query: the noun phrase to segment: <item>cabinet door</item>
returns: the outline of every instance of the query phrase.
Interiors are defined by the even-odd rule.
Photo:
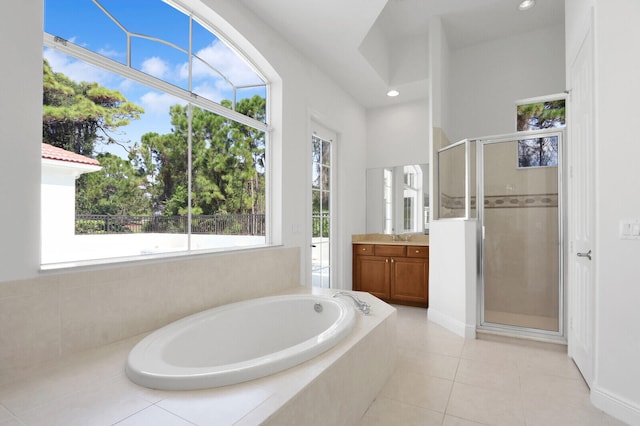
[[[389,299],[389,277],[390,263],[388,258],[372,256],[356,256],[355,260],[357,290],[368,292],[379,298],[385,299]]]
[[[401,301],[417,303],[423,306],[427,306],[428,302],[428,259],[420,258],[393,258],[391,269],[391,299]]]

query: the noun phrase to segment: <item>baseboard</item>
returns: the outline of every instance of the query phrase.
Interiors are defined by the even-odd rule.
[[[631,425],[640,425],[640,406],[617,396],[602,389],[594,385],[591,390],[591,401],[597,408],[622,421]]]
[[[429,308],[428,311],[428,319],[433,322],[464,338],[472,339],[476,339],[476,329],[475,325],[468,325],[450,316],[436,310]]]

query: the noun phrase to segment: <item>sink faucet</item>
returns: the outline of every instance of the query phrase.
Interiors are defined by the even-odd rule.
[[[369,315],[371,310],[371,306],[367,303],[363,301],[353,294],[348,292],[341,291],[334,294],[333,297],[342,296],[347,296],[351,298],[354,302],[357,308],[365,315]]]

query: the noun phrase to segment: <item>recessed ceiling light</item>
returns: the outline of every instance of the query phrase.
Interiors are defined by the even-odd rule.
[[[535,6],[535,0],[524,0],[519,4],[518,9],[521,11],[525,11],[530,9]]]
[[[391,97],[395,97],[399,95],[399,91],[395,90],[396,89],[392,89],[387,92],[387,96]]]

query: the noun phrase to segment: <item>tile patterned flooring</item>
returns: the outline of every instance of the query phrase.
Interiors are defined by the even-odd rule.
[[[423,309],[397,306],[398,348],[397,368],[361,420],[359,426],[387,425],[391,426],[422,425],[466,426],[473,425],[615,426],[623,424],[596,409],[589,401],[588,390],[575,366],[560,346],[527,345],[483,340],[466,340],[427,320],[427,311]],[[81,426],[92,425],[214,425],[235,423],[233,419],[220,420],[232,405],[254,406],[268,396],[251,386],[239,385],[234,387],[174,394],[169,394],[138,387],[129,382],[121,371],[123,357],[138,339],[129,339],[100,350],[76,356],[72,365],[64,364],[37,379],[0,386],[0,426],[47,425]]]
[[[452,426],[491,425],[526,426],[543,425],[610,426],[623,424],[597,409],[590,403],[588,389],[577,369],[566,353],[565,347],[524,342],[523,344],[488,340],[466,340],[427,320],[425,309],[397,306],[398,352],[397,369],[381,391],[361,420],[360,426],[389,425],[435,425]]]

